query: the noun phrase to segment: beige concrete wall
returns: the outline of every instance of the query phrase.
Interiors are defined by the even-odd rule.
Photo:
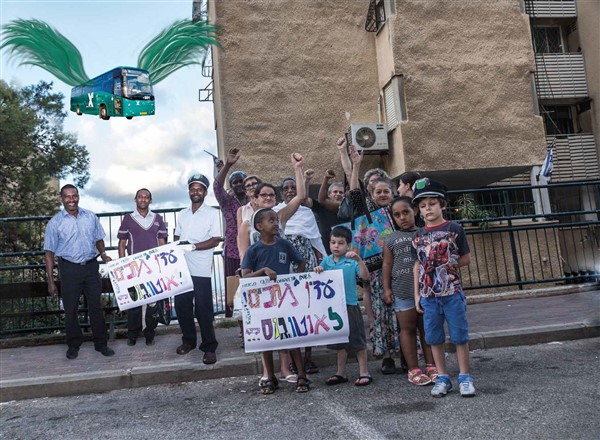
[[[391,19],[394,27],[393,46],[395,73],[404,75],[408,121],[400,125],[406,168],[418,170],[455,169],[506,167],[540,164],[546,155],[542,119],[534,115],[530,73],[535,68],[527,16],[521,13],[518,0],[396,0],[396,14]],[[390,167],[393,175],[404,170],[391,162]]]
[[[362,167],[382,166],[395,176],[408,169],[423,170],[451,169],[459,180],[466,169],[476,169],[484,177],[486,168],[525,167],[542,162],[546,153],[542,119],[534,115],[530,76],[534,63],[527,17],[520,13],[518,0],[412,0],[396,0],[395,13],[376,36],[364,30],[369,0],[339,0],[331,3],[311,0],[229,0],[210,2],[211,15],[223,29],[220,40],[223,47],[214,53],[215,77],[215,114],[220,155],[233,146],[243,149],[239,167],[272,180],[291,173],[287,158],[292,151],[304,151],[309,166],[321,173],[330,166],[341,172],[334,141],[351,123],[377,122],[379,117],[377,105],[381,89],[394,74],[404,75],[408,120],[392,132],[394,147],[388,156],[370,158]]]
[[[231,147],[241,148],[243,153],[238,167],[273,181],[291,173],[289,155],[296,150],[304,153],[308,166],[315,168],[319,174],[331,166],[341,173],[335,141],[347,128],[350,122],[377,122],[378,81],[373,36],[364,31],[364,22],[369,4],[368,0],[337,0],[333,2],[321,2],[310,0],[215,1],[210,4],[218,25],[222,26],[221,43],[223,47],[216,53],[215,97],[219,102],[216,114],[219,138],[219,152],[222,156]],[[345,118],[345,111],[351,114],[350,121]]]
[[[599,158],[600,156],[600,1],[596,0],[581,0],[577,2],[577,22],[580,44],[585,58],[586,72],[588,83],[588,87],[592,100],[591,104],[592,118],[592,128],[595,135],[596,145]]]

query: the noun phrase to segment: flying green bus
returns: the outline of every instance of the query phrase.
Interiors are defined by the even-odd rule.
[[[71,92],[70,109],[78,115],[87,114],[98,115],[102,119],[107,120],[112,116],[126,117],[131,120],[134,116],[155,115],[155,103],[152,85],[148,71],[131,67],[118,67],[73,88]]]

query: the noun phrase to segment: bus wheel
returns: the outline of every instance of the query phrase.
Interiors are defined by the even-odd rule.
[[[101,105],[100,110],[100,118],[104,120],[109,120],[110,118],[111,117],[107,115],[106,105]]]
[[[133,117],[134,116],[126,116],[126,119],[131,120]]]
[[[76,114],[80,116],[82,115],[82,111],[81,113],[80,108],[79,106],[76,106]]]

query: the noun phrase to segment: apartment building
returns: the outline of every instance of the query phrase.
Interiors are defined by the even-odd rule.
[[[222,27],[222,48],[213,50],[208,72],[214,80],[204,95],[214,102],[216,131],[220,155],[235,145],[245,152],[240,165],[273,181],[289,172],[284,169],[287,155],[295,150],[304,152],[308,165],[320,172],[339,163],[333,142],[353,124],[385,123],[388,151],[371,155],[366,166],[382,166],[394,177],[407,170],[417,170],[447,182],[451,188],[480,187],[495,183],[529,183],[550,146],[554,147],[555,167],[553,181],[598,179],[599,114],[598,97],[600,80],[598,70],[600,4],[597,0],[472,0],[342,0],[334,2],[253,0],[220,2],[208,0],[209,19]]]

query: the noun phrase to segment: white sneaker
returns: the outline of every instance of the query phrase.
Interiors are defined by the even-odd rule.
[[[471,378],[468,379],[463,381],[459,383],[459,387],[460,395],[463,397],[471,397],[475,396],[476,392],[473,382]]]
[[[432,397],[441,397],[445,396],[448,392],[452,390],[452,383],[448,379],[438,376],[437,380],[431,392]]]

